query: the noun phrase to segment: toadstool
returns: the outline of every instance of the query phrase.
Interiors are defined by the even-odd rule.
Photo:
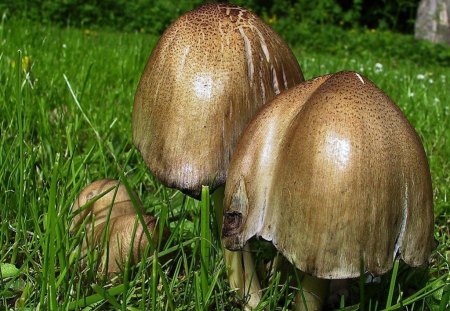
[[[223,238],[224,246],[232,250],[241,249],[250,237],[256,236],[272,242],[279,251],[300,270],[308,274],[302,285],[309,310],[320,310],[322,299],[306,293],[315,288],[320,291],[326,283],[323,279],[338,279],[356,277],[363,271],[375,275],[382,275],[392,268],[394,259],[399,258],[411,266],[420,266],[426,263],[434,246],[432,192],[430,172],[423,146],[417,134],[398,107],[378,88],[369,80],[354,72],[340,72],[308,81],[280,95],[262,109],[249,125],[238,144],[229,169],[225,192]]]
[[[106,274],[113,274],[121,271],[129,259],[130,264],[134,264],[140,261],[143,253],[148,244],[148,240],[144,228],[137,215],[136,208],[142,213],[142,204],[134,192],[132,193],[137,203],[135,207],[130,196],[125,187],[116,180],[105,179],[95,181],[82,190],[72,207],[72,211],[75,215],[71,227],[71,231],[75,232],[85,224],[86,231],[82,246],[82,255],[86,255],[87,251],[98,247],[102,253],[102,260],[98,270]],[[152,235],[153,243],[157,242],[156,228],[157,222],[155,217],[148,215],[141,215],[148,230]]]
[[[106,221],[108,217],[112,218],[123,215],[132,214],[136,212],[126,188],[116,180],[108,179],[101,179],[93,182],[83,189],[78,196],[73,205],[72,210],[75,214],[72,221],[71,230],[73,231],[85,221],[87,217],[93,217],[86,226],[90,226],[91,221],[95,221],[95,225],[98,225]],[[133,193],[138,203],[137,208],[142,211],[142,206],[137,196]]]
[[[133,141],[153,175],[168,187],[176,188],[198,200],[203,186],[208,186],[212,191],[224,185],[230,159],[237,141],[248,122],[260,107],[283,91],[303,81],[301,69],[286,43],[267,25],[253,13],[243,8],[229,4],[206,4],[180,17],[164,33],[149,58],[136,92],[133,110]],[[223,191],[216,191],[215,202],[217,217],[220,227],[222,212]],[[240,287],[242,271],[228,272],[237,276],[229,276],[233,287]],[[235,258],[226,259],[227,262],[249,262],[235,254]],[[225,251],[225,258],[231,254]],[[240,288],[242,296],[244,288]]]
[[[206,4],[180,17],[164,33],[150,56],[136,91],[132,117],[133,140],[153,175],[169,187],[176,188],[196,198],[200,197],[201,187],[207,184],[212,192],[225,183],[227,167],[237,141],[247,123],[259,108],[282,91],[303,81],[302,72],[294,56],[287,45],[275,32],[252,12],[230,4]]]
[[[110,219],[109,223],[105,222],[96,226],[92,236],[89,231],[86,235],[86,240],[84,244],[85,250],[99,247],[103,250],[102,261],[99,270],[109,274],[113,274],[122,271],[128,262],[132,265],[140,262],[145,250],[148,245],[148,240],[145,233],[145,230],[136,214],[128,214]],[[144,219],[145,224],[152,235],[152,242],[155,246],[157,242],[156,226],[157,220],[155,217],[148,215],[142,215]],[[102,236],[106,233],[106,237]],[[105,243],[101,245],[103,240]]]

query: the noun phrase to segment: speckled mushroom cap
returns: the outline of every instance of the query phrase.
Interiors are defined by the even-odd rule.
[[[347,278],[359,276],[361,258],[366,271],[378,276],[390,269],[395,258],[399,257],[412,267],[426,263],[434,244],[431,177],[425,153],[419,137],[397,106],[369,80],[354,72],[341,72],[305,82],[280,95],[262,109],[249,125],[238,144],[229,169],[225,192],[223,242],[228,249],[239,249],[254,235],[270,241],[300,270],[322,278]]]
[[[167,186],[177,188],[195,197],[199,197],[202,185],[208,185],[213,190],[224,183],[231,155],[236,143],[248,121],[262,105],[284,90],[303,81],[302,72],[294,56],[286,44],[274,31],[252,12],[230,4],[206,4],[182,16],[165,31],[150,57],[136,92],[133,113],[133,139],[151,172]]]

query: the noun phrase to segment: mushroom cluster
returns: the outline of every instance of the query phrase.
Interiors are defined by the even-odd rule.
[[[149,242],[142,224],[138,218],[136,211],[142,212],[142,203],[133,191],[130,195],[124,185],[115,180],[105,179],[95,181],[82,190],[72,207],[72,211],[75,215],[72,222],[71,231],[75,232],[81,228],[85,229],[81,253],[83,257],[90,251],[97,249],[101,250],[102,258],[99,272],[106,274],[113,274],[122,271],[127,263],[134,264],[140,261]],[[157,243],[157,221],[155,217],[142,214],[148,232],[152,234],[152,243]],[[131,196],[133,196],[138,205],[134,206]]]
[[[320,279],[339,279],[357,277],[362,271],[375,275],[381,275],[391,269],[396,258],[400,258],[411,266],[420,266],[427,262],[434,245],[431,177],[424,149],[417,134],[398,107],[369,80],[355,72],[339,72],[305,82],[278,96],[255,116],[241,138],[231,162],[225,191],[223,241],[230,250],[241,249],[251,237],[256,236],[271,242],[298,269]],[[321,310],[323,296],[308,302],[308,310]],[[302,286],[306,293],[311,287],[316,287],[320,280],[312,281],[308,275]]]
[[[150,56],[137,88],[132,115],[133,141],[152,174],[166,186],[177,189],[198,200],[205,186],[212,191],[218,224],[221,231],[226,265],[231,287],[237,289],[241,297],[247,296],[250,309],[258,305],[261,290],[251,254],[247,252],[249,239],[256,237],[269,241],[298,269],[306,273],[302,283],[304,302],[296,301],[297,309],[321,310],[328,279],[356,278],[362,271],[378,276],[391,268],[395,259],[400,258],[413,267],[425,264],[434,246],[431,178],[425,152],[418,136],[398,107],[368,79],[355,72],[342,72],[319,77],[305,82],[299,64],[287,45],[274,31],[252,12],[232,4],[206,4],[180,17],[163,34]],[[136,220],[136,209],[142,210],[140,200],[115,181],[105,180],[95,182],[84,190],[73,206],[75,215],[72,231],[85,224],[87,231],[82,251],[95,247],[105,234],[110,241],[102,269],[109,273],[119,271],[131,255],[131,263],[136,262],[148,241],[141,222]],[[149,232],[155,232],[156,220],[150,216],[143,216]]]

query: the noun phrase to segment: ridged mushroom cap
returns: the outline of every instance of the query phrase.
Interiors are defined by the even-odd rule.
[[[152,52],[137,89],[133,110],[133,139],[151,172],[167,186],[177,188],[186,193],[198,198],[200,194],[202,185],[209,185],[212,191],[224,183],[229,162],[236,143],[247,123],[262,105],[284,90],[303,81],[303,75],[297,61],[285,42],[267,25],[251,11],[229,4],[207,4],[183,15],[167,29]]]
[[[109,179],[103,179],[95,181],[87,186],[82,190],[72,206],[72,213],[75,213],[71,227],[71,231],[75,230],[85,221],[86,217],[90,217],[95,218],[95,225],[98,225],[106,221],[108,216],[112,218],[123,215],[137,213],[134,207],[129,194],[124,185],[118,183],[120,181]],[[133,194],[138,204],[137,208],[142,209],[142,203],[134,192]],[[88,221],[87,227],[91,226],[91,221]]]
[[[363,271],[379,275],[391,269],[394,258],[399,257],[412,267],[426,263],[434,246],[431,178],[425,152],[418,136],[401,111],[386,95],[369,80],[354,72],[341,72],[307,81],[280,95],[262,109],[249,125],[238,144],[229,169],[225,192],[223,242],[228,249],[239,249],[254,235],[270,241],[300,270],[322,278],[347,278],[359,276],[363,261]]]

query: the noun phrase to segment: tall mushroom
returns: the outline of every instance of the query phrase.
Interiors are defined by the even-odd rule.
[[[225,183],[227,168],[235,145],[247,123],[260,107],[282,91],[303,81],[301,69],[289,48],[275,32],[252,12],[230,4],[206,4],[180,17],[164,33],[150,56],[136,92],[133,113],[133,140],[152,173],[167,186],[178,189],[199,199],[202,185],[208,185],[212,191]]]
[[[202,186],[208,186],[213,191],[225,183],[228,165],[236,143],[247,123],[260,107],[284,90],[303,81],[303,76],[297,61],[285,42],[267,25],[253,13],[243,8],[229,4],[206,4],[180,17],[165,32],[151,54],[137,89],[133,110],[133,139],[151,172],[168,187],[172,187],[198,199],[201,193]],[[217,218],[221,220],[223,194],[216,199]]]
[[[76,232],[84,223],[86,231],[82,246],[82,255],[86,255],[87,251],[99,247],[102,252],[102,261],[98,271],[108,274],[113,274],[118,272],[123,269],[128,259],[130,259],[130,265],[139,262],[148,243],[144,228],[139,220],[135,209],[142,210],[142,205],[135,193],[132,194],[135,198],[138,205],[134,206],[130,196],[125,187],[116,180],[105,179],[95,181],[82,190],[78,197],[73,204],[72,211],[75,214],[71,226],[71,231]],[[145,223],[149,232],[153,234],[153,243],[157,242],[156,227],[156,218],[149,215],[142,215]],[[103,241],[106,241],[105,245],[101,245]]]
[[[354,72],[341,72],[307,81],[280,95],[262,109],[249,125],[238,144],[229,169],[224,201],[225,211],[222,243],[231,250],[241,249],[250,237],[257,236],[269,241],[300,270],[309,274],[302,285],[309,310],[320,310],[323,296],[318,299],[307,292],[327,285],[319,279],[339,279],[359,276],[361,271],[379,275],[388,272],[397,256],[413,267],[426,263],[434,244],[431,177],[424,149],[418,136],[401,111],[388,97],[369,80]]]

